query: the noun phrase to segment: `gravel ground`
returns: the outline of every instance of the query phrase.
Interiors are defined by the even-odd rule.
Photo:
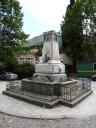
[[[85,118],[80,119],[72,118],[52,120],[39,120],[33,119],[23,118],[11,116],[5,115],[7,114],[0,113],[0,128],[96,128],[96,115]]]

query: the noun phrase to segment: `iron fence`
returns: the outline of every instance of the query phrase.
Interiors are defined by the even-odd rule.
[[[84,94],[91,90],[91,80],[87,78],[81,78],[77,79],[77,84],[67,85],[63,86],[62,89],[64,93],[62,94],[64,95],[59,96],[59,98],[65,100],[65,101],[69,101],[69,102],[74,100]]]
[[[70,102],[74,100],[85,93],[91,90],[91,80],[86,78],[79,78],[75,84],[66,84],[62,85],[64,84],[60,85],[62,84],[51,85],[53,89],[53,94],[49,95],[42,94],[38,93],[42,90],[39,89],[41,89],[39,86],[37,93],[33,92],[35,91],[31,92],[24,90],[21,89],[22,83],[23,82],[9,82],[9,84],[7,84],[6,89],[7,90],[8,90],[15,93],[25,95],[23,96],[27,96],[36,100],[40,100],[43,101],[41,100],[48,102],[46,101],[50,102],[53,101],[57,99],[62,99],[62,100]]]

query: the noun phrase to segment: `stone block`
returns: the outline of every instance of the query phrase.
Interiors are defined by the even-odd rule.
[[[59,63],[55,64],[41,63],[43,64],[37,64],[35,69],[36,71],[34,72],[39,73],[48,73],[53,74],[51,73],[56,74],[61,74],[65,73],[65,65],[63,63],[57,64]]]
[[[33,81],[37,81],[48,82],[63,82],[67,80],[67,74],[45,74],[41,73],[43,74],[37,73],[36,72],[33,76]]]

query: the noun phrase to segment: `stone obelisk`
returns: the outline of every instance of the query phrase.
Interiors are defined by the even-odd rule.
[[[66,80],[67,79],[67,75],[65,73],[65,65],[62,63],[61,62],[59,56],[59,48],[58,44],[60,37],[60,35],[54,31],[47,31],[49,32],[45,32],[44,35],[44,43],[42,53],[42,59],[40,63],[36,65],[34,77],[40,76],[41,78],[41,76],[48,77],[50,81],[50,82],[54,82],[56,81],[61,82]]]

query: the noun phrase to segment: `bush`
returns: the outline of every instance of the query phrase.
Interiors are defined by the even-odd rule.
[[[17,73],[20,79],[21,78],[25,78],[32,77],[34,72],[35,72],[35,66],[33,64],[27,63],[23,63],[25,64],[18,64],[15,70],[15,73]]]
[[[17,58],[6,57],[8,58],[4,61],[1,61],[0,64],[0,71],[5,71],[14,72],[15,69],[18,64],[17,60],[15,59]]]
[[[0,73],[2,71],[6,71],[7,70],[7,66],[4,64],[0,64]]]
[[[6,65],[6,69],[7,71],[14,72],[15,68],[17,67],[18,63],[16,59],[17,58],[8,58],[8,59],[5,64]]]

